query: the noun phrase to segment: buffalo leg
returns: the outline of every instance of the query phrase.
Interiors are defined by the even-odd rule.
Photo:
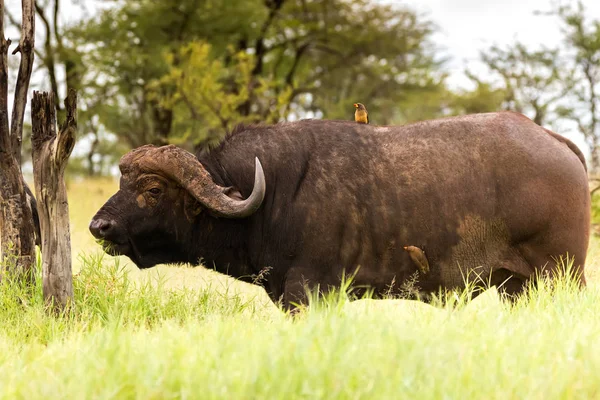
[[[549,273],[552,277],[561,272],[560,258],[563,257],[563,262],[566,264],[564,257],[568,256],[570,260],[573,259],[573,265],[570,273],[572,278],[577,280],[578,284],[582,287],[586,287],[586,281],[584,273],[584,265],[586,257],[587,245],[587,238],[574,228],[568,230],[566,227],[561,230],[556,229],[551,232],[547,232],[520,246],[521,253],[522,253],[532,269],[540,272]],[[557,249],[562,252],[557,255]]]
[[[313,278],[311,272],[305,268],[291,268],[286,275],[284,286],[283,301],[283,308],[287,311],[295,311],[299,305],[308,305],[309,301],[309,293],[317,287],[317,280]]]
[[[502,268],[497,270],[492,273],[491,286],[496,286],[498,292],[506,296],[510,299],[516,299],[517,296],[524,292],[526,284],[527,282],[507,269]]]

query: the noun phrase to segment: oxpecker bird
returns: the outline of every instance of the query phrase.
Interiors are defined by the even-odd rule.
[[[356,108],[355,114],[354,114],[356,122],[361,123],[368,124],[368,113],[366,108],[363,104],[359,103],[354,103],[354,107]]]
[[[415,246],[405,246],[404,249],[408,252],[411,259],[416,265],[423,274],[427,274],[430,269],[428,261],[423,250]]]

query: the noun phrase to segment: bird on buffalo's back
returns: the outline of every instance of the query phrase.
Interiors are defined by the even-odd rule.
[[[354,107],[356,108],[355,114],[354,114],[356,122],[361,123],[368,124],[368,113],[366,108],[363,104],[359,103],[354,103]]]

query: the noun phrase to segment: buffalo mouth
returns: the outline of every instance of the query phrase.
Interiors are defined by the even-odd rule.
[[[112,256],[128,255],[131,247],[127,241],[122,243],[111,241],[104,239],[100,239],[96,242],[101,245],[104,251],[108,254]]]
[[[118,242],[100,239],[96,241],[102,246],[103,250],[108,254],[112,256],[125,256],[129,258],[138,268],[143,269],[149,268],[155,265],[155,263],[148,263],[147,258],[141,256],[137,250],[134,244],[130,242]]]

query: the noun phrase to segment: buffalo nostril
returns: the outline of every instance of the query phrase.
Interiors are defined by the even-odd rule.
[[[113,226],[113,222],[102,219],[93,219],[90,224],[89,229],[93,236],[97,238],[104,238]]]

